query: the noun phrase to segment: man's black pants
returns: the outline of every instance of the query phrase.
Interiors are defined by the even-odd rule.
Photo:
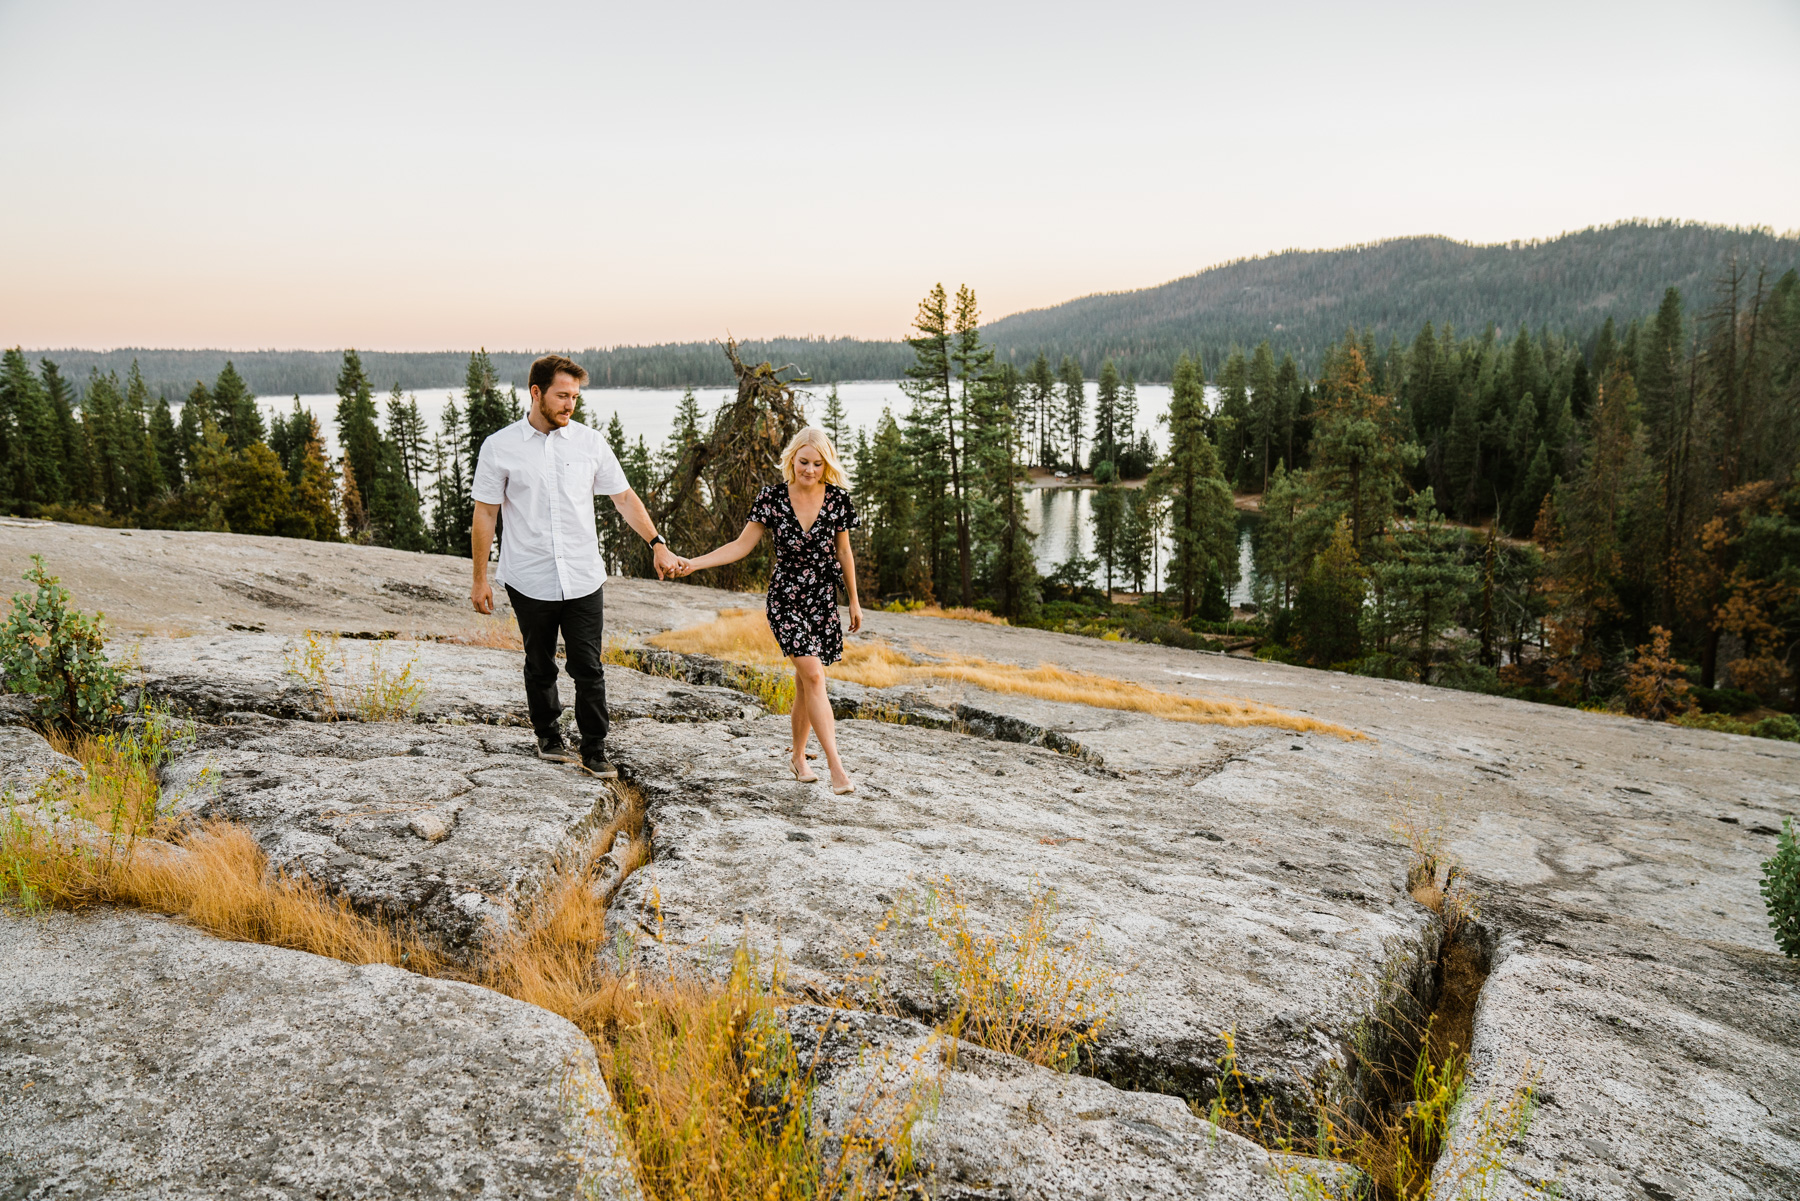
[[[559,630],[566,650],[566,670],[575,683],[575,719],[580,732],[580,752],[586,757],[603,758],[608,722],[602,663],[603,587],[582,598],[559,601],[540,600],[523,595],[508,585],[506,589],[518,622],[524,646],[524,680],[530,719],[535,732],[541,737],[556,735],[562,707],[558,688],[556,654]]]

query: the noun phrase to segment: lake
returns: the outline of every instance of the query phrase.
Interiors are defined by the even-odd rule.
[[[1027,524],[1036,537],[1035,552],[1040,571],[1048,573],[1067,558],[1072,540],[1084,555],[1092,556],[1091,488],[1032,488],[1025,491]],[[669,438],[683,389],[598,388],[584,389],[584,406],[593,424],[603,430],[616,413],[630,443],[642,436],[653,450]],[[843,381],[837,388],[850,428],[872,432],[885,408],[899,421],[911,405],[897,381]],[[1166,441],[1166,433],[1156,422],[1167,410],[1171,394],[1168,384],[1138,385],[1138,429],[1149,428],[1159,445]],[[449,400],[463,407],[462,389],[420,389],[405,394],[416,401],[430,431],[436,433]],[[317,419],[330,457],[338,455],[335,421],[337,395],[301,395],[297,401]],[[1241,579],[1231,598],[1235,604],[1250,600],[1252,564],[1248,521],[1240,521]],[[809,420],[821,420],[828,388],[813,387],[803,390],[803,408]],[[713,412],[735,390],[715,387],[693,389],[703,413]],[[295,398],[260,397],[261,405],[289,412]],[[1096,381],[1087,381],[1090,431]],[[387,394],[378,394],[377,402],[385,423]],[[1208,402],[1216,403],[1216,390],[1207,388]],[[1166,563],[1168,548],[1165,544],[1158,563]]]

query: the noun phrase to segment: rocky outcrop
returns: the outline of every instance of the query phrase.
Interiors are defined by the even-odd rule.
[[[214,720],[237,711],[299,720],[356,719],[358,696],[367,694],[378,678],[392,679],[410,667],[410,681],[421,688],[406,717],[417,722],[530,725],[522,689],[519,653],[425,641],[347,639],[321,642],[323,672],[314,670],[303,660],[301,639],[269,634],[223,634],[182,638],[150,637],[137,643],[137,679],[147,698],[181,714]],[[761,712],[742,692],[653,677],[624,667],[607,668],[608,711],[615,720],[649,716],[664,721],[711,721]],[[572,684],[562,681],[564,700],[572,699]]]
[[[486,1198],[635,1198],[638,1192],[608,1120],[609,1102],[590,1043],[566,1020],[475,986],[425,979],[385,966],[360,967],[272,947],[222,941],[166,920],[130,913],[21,916],[0,909],[0,1197],[229,1197]]]
[[[79,780],[85,778],[85,771],[78,761],[53,749],[44,737],[35,730],[23,725],[0,725],[0,799],[11,797],[15,801],[27,799],[46,782],[58,776]]]
[[[829,994],[856,971],[879,970],[886,994],[913,1016],[935,1021],[948,1003],[935,968],[945,947],[914,924],[890,922],[877,968],[849,960],[895,907],[922,906],[926,891],[954,881],[973,928],[998,932],[1024,915],[1034,889],[1054,889],[1065,940],[1091,929],[1104,945],[1104,966],[1118,970],[1124,1006],[1095,1049],[1097,1073],[1123,1086],[1199,1099],[1215,1092],[1224,1030],[1235,1029],[1244,1067],[1288,1092],[1347,1056],[1347,1046],[1386,977],[1413,969],[1430,941],[1429,915],[1397,887],[1404,861],[1392,844],[1341,845],[1324,831],[1270,830],[1221,805],[1131,781],[1046,749],[914,727],[854,720],[840,724],[839,739],[859,778],[857,793],[844,797],[790,780],[785,765],[784,718],[682,729],[648,721],[624,723],[613,739],[613,755],[647,798],[653,862],[624,883],[611,919],[622,929],[661,934],[641,952],[698,968],[717,960],[717,947],[744,938],[766,956],[782,953],[792,979]]]
[[[292,721],[246,713],[232,725],[209,727],[162,771],[164,791],[176,813],[237,823],[254,833],[274,869],[309,876],[363,911],[406,923],[453,947],[470,948],[488,927],[528,904],[535,888],[559,860],[574,866],[621,802],[616,789],[564,765],[538,760],[529,730],[473,725]]]
[[[1072,1199],[1108,1198],[1272,1201],[1285,1195],[1268,1152],[1199,1118],[1173,1096],[1122,1091],[1092,1078],[1061,1073],[941,1036],[908,1019],[800,1004],[782,1012],[799,1064],[817,1088],[813,1111],[816,1128],[829,1133],[826,1162],[832,1164],[850,1132],[881,1135],[905,1123],[918,1172],[913,1182],[930,1197],[951,1201],[997,1198]]]

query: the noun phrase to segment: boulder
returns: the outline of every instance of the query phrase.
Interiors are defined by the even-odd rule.
[[[0,908],[0,1196],[211,1198],[635,1198],[639,1191],[615,1140],[610,1104],[590,1043],[564,1018],[471,985],[422,978],[387,966],[356,966],[284,949],[221,941],[168,920],[127,912],[22,916]]]

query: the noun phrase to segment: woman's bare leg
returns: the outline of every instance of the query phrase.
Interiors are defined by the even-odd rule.
[[[806,746],[812,727],[807,700],[807,683],[803,674],[796,670],[795,680],[796,694],[791,714],[792,741],[791,750],[791,763],[797,775],[807,775]]]
[[[793,658],[797,681],[806,681],[805,700],[808,718],[813,731],[817,734],[828,764],[832,785],[840,787],[848,785],[850,780],[840,760],[835,737],[835,724],[826,688],[822,664],[817,656],[803,656]],[[795,710],[799,709],[798,691]]]

